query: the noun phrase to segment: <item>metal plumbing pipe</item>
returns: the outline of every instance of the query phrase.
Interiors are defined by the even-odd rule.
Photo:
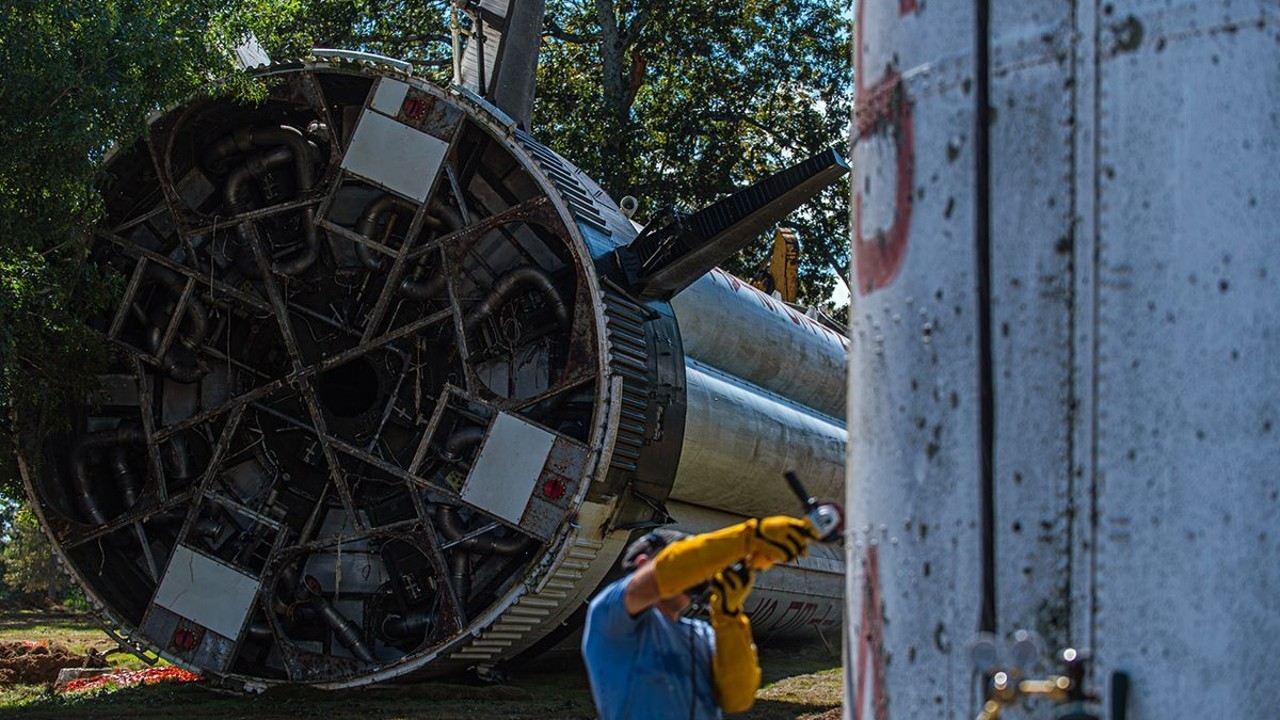
[[[503,539],[497,539],[489,535],[485,535],[463,539],[467,531],[455,508],[445,505],[436,505],[434,515],[437,527],[446,538],[452,541],[459,541],[449,556],[450,569],[454,586],[461,600],[465,600],[470,594],[472,585],[471,568],[473,554],[513,555],[524,549],[529,542],[529,538],[517,535]]]
[[[478,426],[469,426],[455,432],[446,439],[442,451],[442,457],[448,461],[455,462],[461,459],[463,450],[470,446],[478,444],[485,437],[485,428]]]
[[[355,228],[355,233],[371,241],[379,220],[382,215],[396,208],[415,213],[418,208],[408,201],[393,195],[388,194],[379,197],[366,206]],[[425,300],[439,295],[444,288],[446,278],[442,272],[437,272],[428,280],[403,279],[398,288],[401,293],[415,300]],[[462,226],[462,219],[457,211],[438,200],[432,200],[425,221],[434,228],[453,232]],[[355,251],[362,264],[375,272],[381,270],[383,265],[381,258],[375,257],[370,248],[362,243],[355,243]]]
[[[565,405],[584,402],[591,403],[594,399],[594,392],[588,389],[581,389],[576,391],[562,393],[548,397],[523,409],[523,413],[536,420],[542,421]]]
[[[270,627],[267,623],[259,622],[254,622],[249,625],[247,634],[252,639],[260,642],[273,640],[274,635]]]
[[[171,477],[178,480],[187,480],[192,478],[196,475],[187,441],[184,435],[175,435],[164,447],[162,454]]]
[[[550,276],[545,270],[530,264],[516,268],[500,276],[495,282],[492,290],[471,312],[466,319],[466,328],[470,330],[493,314],[517,291],[523,288],[531,288],[542,294],[551,305],[558,323],[563,326],[569,325],[569,312],[568,308],[558,293]]]
[[[459,600],[465,602],[471,592],[472,583],[471,570],[471,554],[463,550],[456,550],[450,554],[449,562],[453,586]]]
[[[167,377],[179,383],[188,384],[196,382],[207,373],[207,368],[203,366],[198,357],[193,356],[183,357],[180,353],[176,353],[175,348],[170,347],[161,361],[160,371]],[[148,342],[152,353],[157,353],[163,341],[163,328],[153,326],[148,335]]]
[[[93,450],[118,448],[122,445],[140,443],[145,441],[141,428],[124,424],[114,429],[85,434],[77,439],[71,454],[73,485],[73,500],[88,519],[96,525],[105,525],[109,520],[102,508],[94,490],[89,472],[89,456]],[[122,478],[118,466],[113,468],[122,493],[126,499],[126,509],[137,501],[138,489],[136,478],[125,464],[125,477]]]
[[[397,208],[410,213],[416,212],[416,207],[413,203],[392,194],[384,194],[368,204],[363,212],[354,229],[356,234],[373,241],[373,235],[379,220],[385,214]],[[369,269],[375,271],[381,270],[383,264],[381,258],[375,257],[370,248],[362,243],[355,243],[355,249],[358,259]]]
[[[211,518],[201,517],[194,520],[189,531],[188,537],[212,538],[219,534],[225,526],[224,522]],[[186,511],[181,509],[175,509],[155,515],[151,518],[153,521],[170,525],[180,525],[186,521]]]
[[[438,296],[444,290],[446,279],[442,267],[428,280],[415,280],[407,278],[401,281],[399,288],[401,293],[412,299],[419,300],[426,300]],[[463,221],[457,210],[438,200],[433,200],[429,208],[431,214],[427,215],[427,219],[448,232],[456,231],[462,227]]]
[[[208,332],[208,314],[203,304],[197,296],[193,294],[189,300],[186,311],[187,317],[192,326],[187,337],[188,341],[197,346]],[[166,268],[154,265],[150,265],[149,274],[163,286],[176,296],[180,297],[185,290],[185,281],[176,273]]]
[[[298,581],[298,572],[295,566],[290,565],[281,569],[275,594],[276,602],[272,604],[278,614],[283,614],[291,603],[303,603],[310,608],[328,624],[339,642],[363,662],[376,665],[377,659],[367,644],[359,627],[348,618],[323,596],[321,586],[315,578],[309,575],[302,581]]]
[[[434,622],[434,615],[428,611],[410,611],[405,615],[394,614],[385,616],[381,626],[382,635],[390,639],[399,640],[409,639],[415,634]]]
[[[368,646],[363,637],[360,628],[344,615],[326,598],[316,595],[311,601],[313,607],[324,621],[330,626],[340,643],[362,661],[369,664],[375,664],[377,659]]]
[[[110,450],[108,461],[113,476],[124,500],[126,508],[135,505],[139,498],[140,485],[135,474],[128,464],[128,451],[122,446],[116,446]]]
[[[233,214],[239,214],[248,210],[247,203],[241,200],[242,190],[245,183],[252,178],[259,177],[271,170],[288,164],[293,158],[292,151],[285,146],[250,158],[228,176],[224,189],[224,200]],[[262,275],[252,254],[250,230],[252,225],[251,221],[245,221],[236,226],[237,235],[242,245],[236,252],[235,267],[246,277],[252,279],[261,279]]]
[[[189,325],[180,337],[182,345],[194,353],[203,341],[209,330],[208,313],[200,299],[193,294],[189,299],[185,311],[184,321]],[[208,371],[197,357],[185,358],[174,356],[172,346],[161,360],[161,370],[168,378],[186,384],[196,382]],[[177,298],[185,292],[185,281],[177,274],[165,268],[152,266],[150,275]],[[159,353],[165,329],[154,322],[148,335],[149,348],[153,354]]]
[[[204,164],[216,172],[225,172],[227,159],[234,154],[248,152],[262,147],[287,146],[295,162],[299,188],[304,192],[311,190],[315,186],[311,171],[317,149],[305,136],[301,131],[290,126],[280,126],[275,128],[241,128],[215,142],[204,154]]]
[[[214,145],[213,154],[221,158],[229,154],[228,147],[243,151],[262,146],[281,146],[267,152],[252,156],[229,174],[224,189],[224,198],[229,208],[238,215],[248,209],[241,198],[244,183],[291,162],[295,165],[299,195],[305,195],[315,186],[311,171],[317,149],[297,130],[287,126],[274,130],[239,131]],[[295,275],[311,267],[319,257],[320,244],[313,208],[309,207],[304,210],[304,250],[296,256],[273,264],[273,271],[283,275]],[[252,258],[241,253],[236,256],[236,267],[247,277],[260,280],[261,274]],[[249,243],[248,231],[249,221],[237,225],[237,232],[243,243]]]
[[[485,554],[512,555],[522,551],[529,539],[518,535],[500,540],[487,534],[461,540],[455,547],[471,552]],[[437,527],[448,540],[457,541],[467,535],[467,528],[453,506],[440,504],[434,507],[434,517]]]
[[[274,591],[271,595],[272,601],[271,605],[274,612],[279,615],[287,615],[290,605],[296,602],[305,601],[307,597],[306,589],[300,586],[298,571],[295,565],[290,564],[282,567],[279,571]]]

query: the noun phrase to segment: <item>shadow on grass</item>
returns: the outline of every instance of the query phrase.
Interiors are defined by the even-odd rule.
[[[752,708],[745,713],[736,715],[726,716],[732,720],[796,720],[802,718],[806,720],[840,720],[842,713],[842,705],[838,703],[824,706],[773,699],[757,699]]]
[[[208,720],[322,718],[326,720],[370,720],[374,718],[429,718],[442,720],[526,718],[532,720],[559,718],[589,720],[596,715],[585,685],[575,689],[575,682],[556,681],[544,684],[498,685],[481,686],[446,682],[427,682],[410,685],[382,685],[365,689],[325,690],[303,687],[280,687],[252,696],[228,694],[198,684],[142,686],[64,695],[32,686],[0,695],[0,718],[20,718],[42,720],[90,718],[103,719]]]
[[[85,614],[67,611],[22,610],[20,611],[10,611],[0,614],[0,630],[9,631],[28,629],[42,629],[46,631],[63,631],[69,633],[77,633],[99,629],[94,617]],[[104,632],[103,637],[108,639]]]
[[[774,641],[759,648],[759,661],[762,672],[762,684],[767,685],[794,676],[814,673],[841,667],[841,660],[838,650],[834,651],[807,641]]]

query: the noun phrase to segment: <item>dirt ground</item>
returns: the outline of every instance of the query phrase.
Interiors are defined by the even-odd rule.
[[[53,612],[0,612],[0,719],[55,720],[84,718],[134,720],[146,719],[193,720],[288,720],[319,717],[328,720],[521,720],[593,720],[596,716],[581,662],[573,652],[558,652],[513,670],[509,681],[500,685],[478,685],[463,681],[432,682],[349,691],[323,691],[306,688],[279,688],[254,696],[227,695],[197,683],[118,688],[64,694],[51,689],[59,667],[84,666],[89,649],[101,654],[114,645],[89,617]],[[838,659],[827,649],[813,644],[798,646],[766,646],[760,650],[764,683],[752,711],[731,717],[743,720],[835,720],[841,717],[842,674]],[[144,666],[129,655],[112,654],[111,666],[139,668]]]
[[[64,644],[32,641],[0,641],[0,685],[53,683],[61,669],[69,667],[105,667],[106,663],[99,658],[87,658],[85,651],[78,652]]]

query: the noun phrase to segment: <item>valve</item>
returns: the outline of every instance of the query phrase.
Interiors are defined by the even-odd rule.
[[[1057,659],[1063,666],[1062,673],[1039,679],[1023,678],[1024,671],[1040,658],[1041,642],[1035,634],[1025,630],[1019,630],[1014,633],[1014,641],[1007,654],[998,638],[989,634],[980,634],[970,645],[970,657],[975,668],[987,678],[984,690],[984,704],[976,720],[999,720],[1003,711],[1018,704],[1023,698],[1034,697],[1046,698],[1058,706],[1055,720],[1099,720],[1099,716],[1088,707],[1097,701],[1097,697],[1087,692],[1084,685],[1088,659],[1087,653],[1074,648],[1066,648],[1057,653]]]

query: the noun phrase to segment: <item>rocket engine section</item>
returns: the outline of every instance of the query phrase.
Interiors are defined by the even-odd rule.
[[[848,168],[833,152],[814,158],[714,207],[715,223],[699,212],[638,231],[592,181],[465,89],[442,90],[391,66],[334,55],[261,71],[271,90],[261,105],[206,98],[156,117],[145,141],[111,158],[106,221],[95,233],[90,260],[127,278],[109,312],[88,320],[117,350],[102,396],[68,410],[72,425],[20,457],[28,493],[66,568],[121,640],[237,689],[296,682],[341,687],[492,663],[522,652],[565,622],[600,584],[635,531],[674,520],[692,529],[757,513],[795,511],[780,474],[794,467],[820,495],[842,493],[844,338],[693,257],[786,211]],[[838,551],[819,550],[759,603],[765,631],[785,634],[839,627],[842,560]]]

